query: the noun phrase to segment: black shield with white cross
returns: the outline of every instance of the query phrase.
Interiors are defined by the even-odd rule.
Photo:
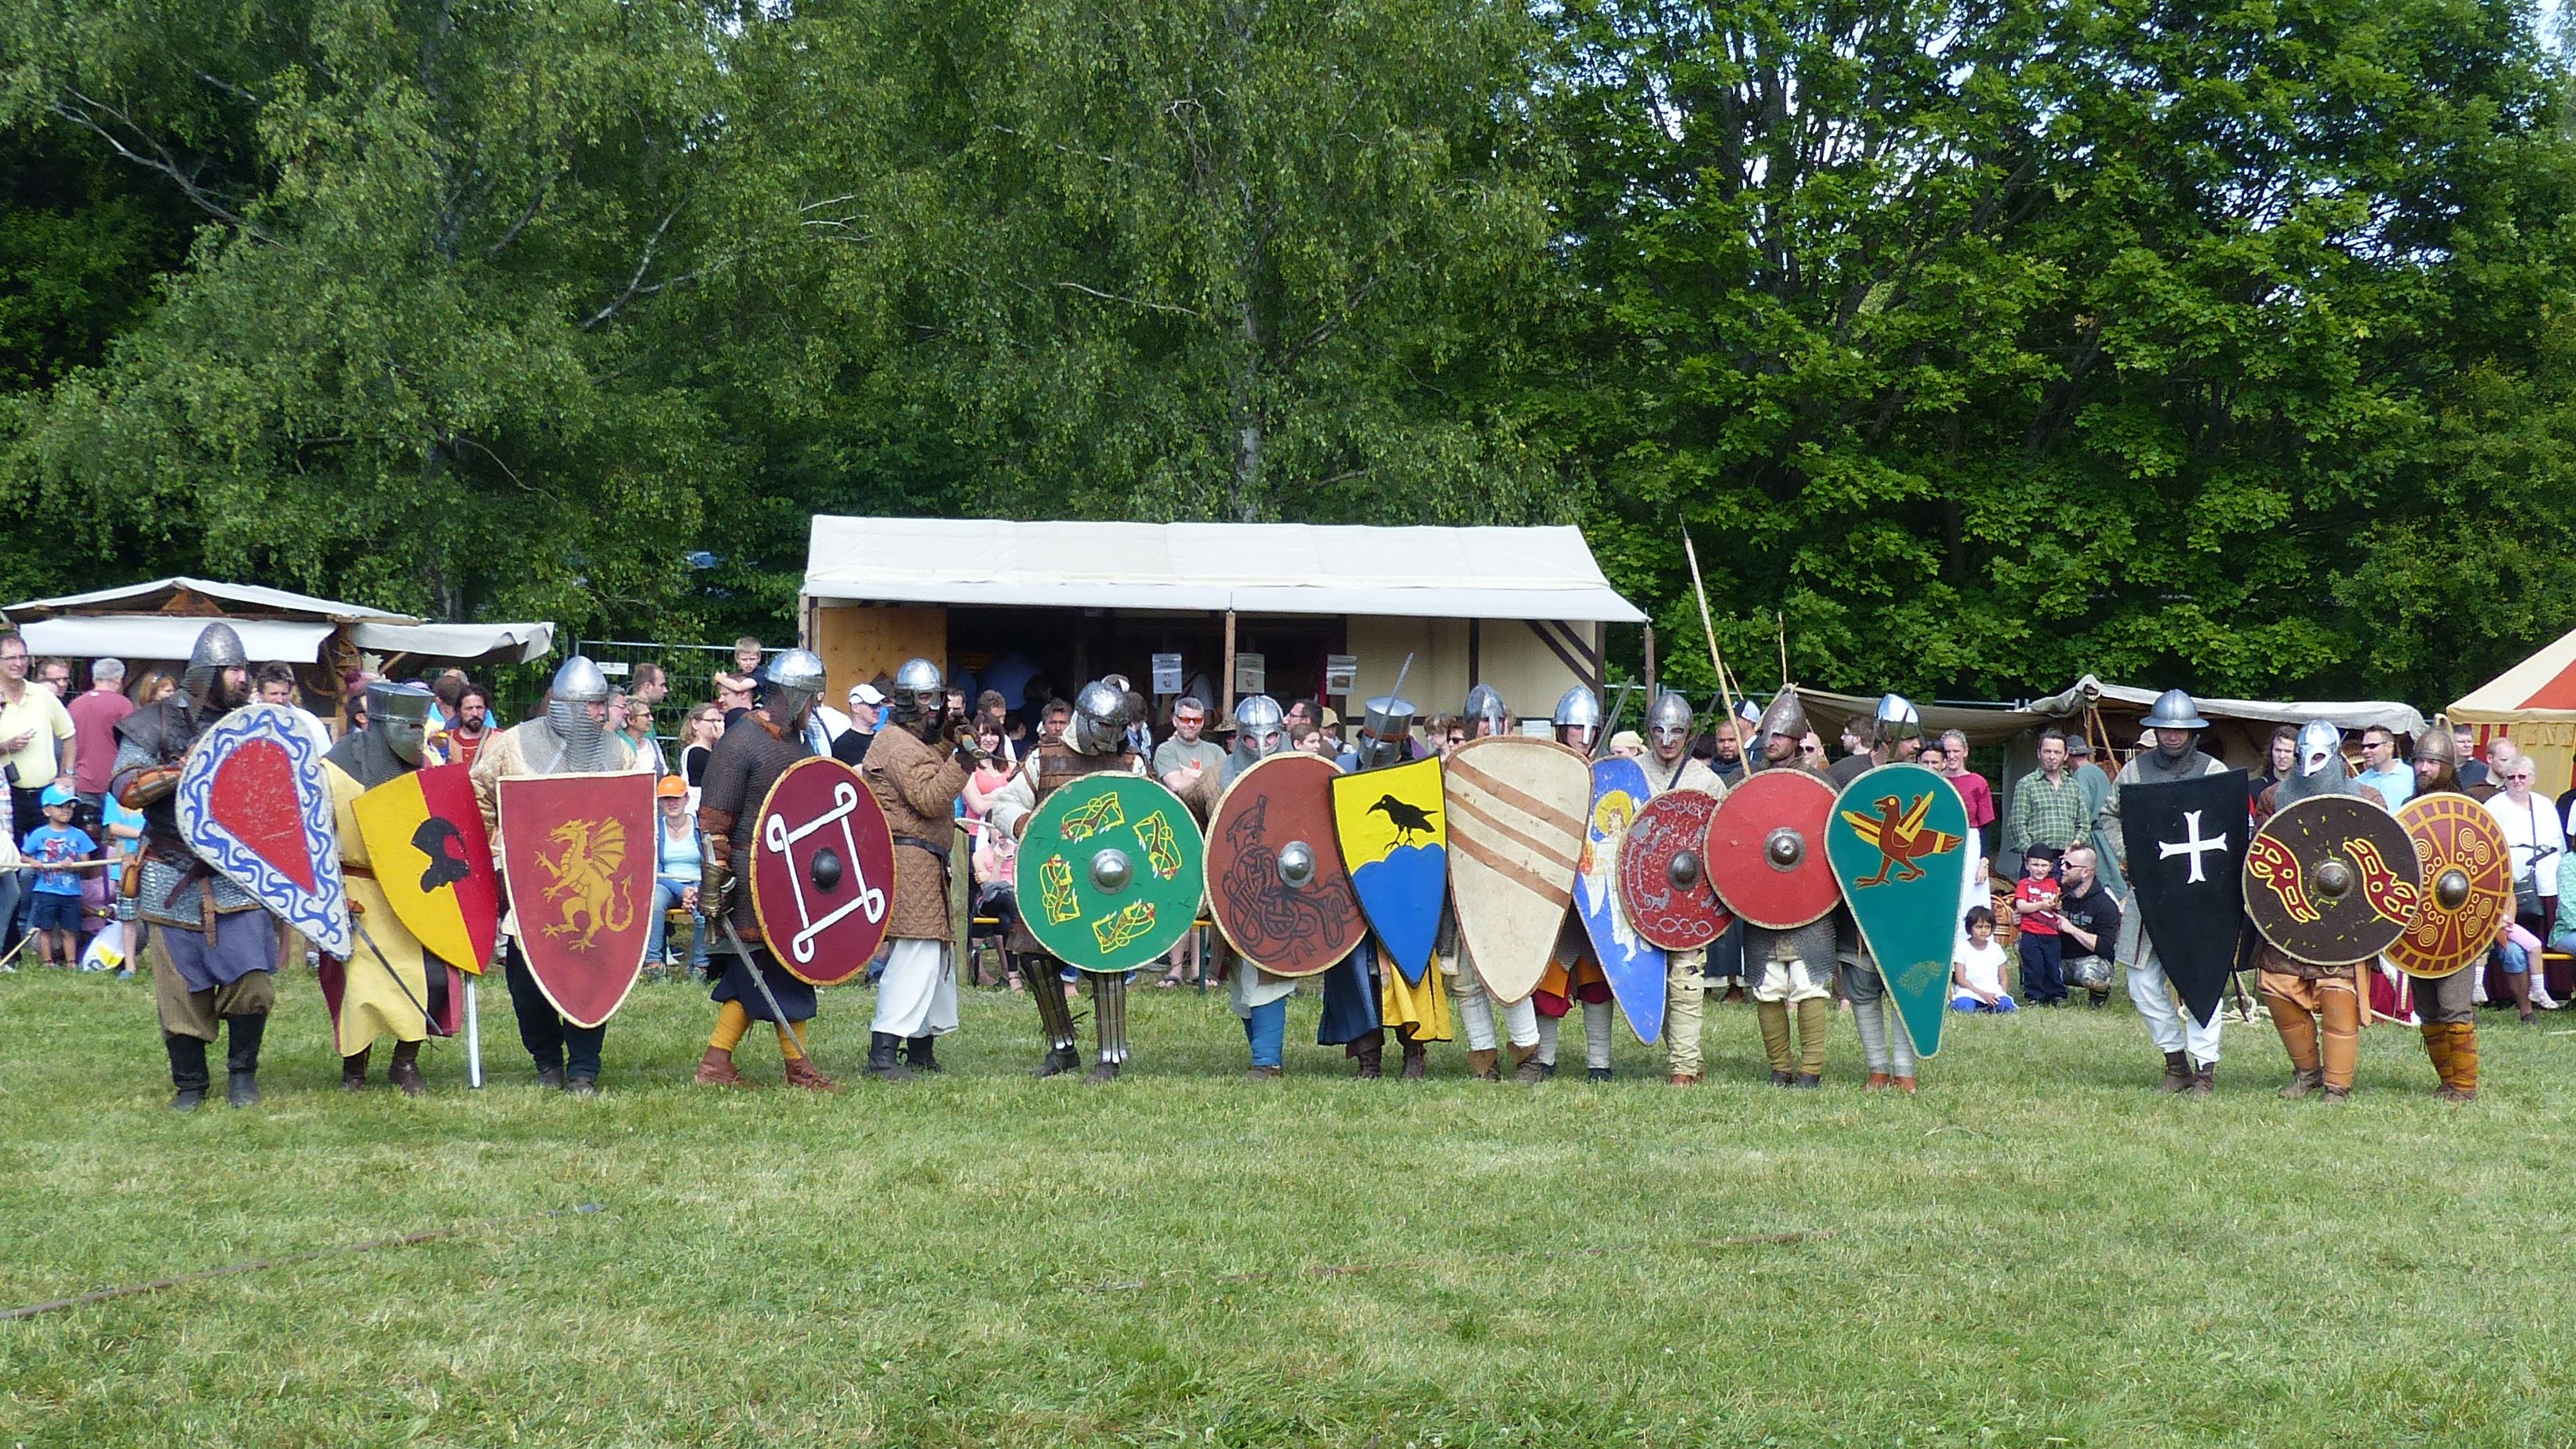
[[[2129,877],[2145,931],[2161,965],[2193,1017],[2206,1026],[2217,1010],[2235,960],[2243,919],[2242,875],[2249,836],[2248,784],[2244,770],[2230,770],[2186,780],[2121,786],[2120,808]]]

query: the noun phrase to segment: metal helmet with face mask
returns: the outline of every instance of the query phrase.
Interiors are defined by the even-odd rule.
[[[893,675],[890,714],[894,722],[925,741],[935,738],[945,722],[947,695],[944,679],[938,667],[926,658],[915,657],[902,664]]]
[[[207,624],[199,633],[181,679],[180,692],[198,706],[218,713],[243,701],[226,696],[221,677],[225,669],[248,669],[249,661],[242,641],[231,625],[220,621]]]
[[[800,648],[784,650],[772,657],[760,674],[762,705],[772,724],[789,733],[801,732],[808,709],[826,686],[826,671],[822,660],[814,652]]]
[[[369,733],[379,733],[390,752],[406,765],[417,766],[423,761],[428,719],[437,696],[424,684],[375,681],[367,686]]]
[[[1367,701],[1362,725],[1353,742],[1358,770],[1365,771],[1403,762],[1409,754],[1410,734],[1416,708],[1408,701],[1393,695],[1373,697]]]
[[[1672,758],[1688,747],[1695,720],[1694,712],[1687,698],[1675,691],[1667,690],[1658,697],[1647,713],[1648,737],[1659,757]]]
[[[1579,684],[1567,690],[1557,702],[1552,719],[1559,741],[1588,749],[1597,739],[1603,720],[1600,701],[1587,686]],[[1576,732],[1571,740],[1565,735],[1568,730]]]
[[[1469,691],[1460,716],[1471,723],[1473,736],[1500,735],[1509,728],[1509,715],[1503,698],[1493,686],[1479,683]]]
[[[1783,686],[1768,706],[1763,710],[1755,727],[1755,740],[1747,755],[1748,769],[1786,767],[1796,764],[1800,744],[1811,728],[1801,700],[1794,686]],[[1784,740],[1788,743],[1785,752],[1774,749],[1773,740]]]
[[[604,718],[594,719],[588,711],[591,704],[605,704],[611,695],[607,675],[587,656],[574,654],[559,667],[549,687],[545,708],[546,722],[561,746],[558,758],[546,772],[561,770],[585,771],[603,768],[606,758],[606,728]]]
[[[2355,793],[2355,785],[2341,757],[2342,734],[2338,727],[2327,721],[2313,719],[2298,732],[2294,767],[2276,783],[2276,806],[2315,795]]]
[[[1911,701],[1895,693],[1882,694],[1875,708],[1876,743],[1892,752],[1896,746],[1906,742],[1920,739],[1923,733],[1919,710]]]
[[[1223,766],[1220,783],[1228,783],[1243,770],[1283,748],[1285,741],[1285,713],[1275,699],[1265,694],[1256,694],[1238,700],[1233,714],[1234,732],[1232,748]]]
[[[1084,686],[1075,698],[1072,718],[1064,736],[1065,742],[1080,754],[1093,755],[1114,753],[1121,747],[1127,723],[1124,689],[1105,680],[1096,680]]]

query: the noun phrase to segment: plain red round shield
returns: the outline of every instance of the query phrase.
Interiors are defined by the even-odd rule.
[[[1783,931],[1812,923],[1827,914],[1840,901],[1840,889],[1825,852],[1825,832],[1838,793],[1829,781],[1794,768],[1775,768],[1748,775],[1723,798],[1711,820],[1705,856],[1707,875],[1723,902],[1749,924]]]

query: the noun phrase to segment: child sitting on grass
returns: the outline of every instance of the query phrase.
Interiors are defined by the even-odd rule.
[[[2002,972],[2007,955],[1994,938],[1996,923],[1992,910],[1981,905],[1966,912],[1967,938],[1958,948],[1954,960],[1951,1007],[1960,1012],[2009,1013],[2018,1009],[2015,1001],[2003,991]]]
[[[65,867],[96,852],[96,841],[73,824],[77,801],[68,785],[59,781],[45,788],[39,800],[47,823],[27,834],[21,852],[28,865],[36,867],[30,911],[30,930],[36,936],[44,963],[74,969],[81,959],[81,887],[78,872]]]

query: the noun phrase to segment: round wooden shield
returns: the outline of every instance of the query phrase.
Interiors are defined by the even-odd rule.
[[[1079,778],[1055,789],[1028,819],[1019,848],[1014,879],[1021,918],[1042,947],[1067,964],[1093,972],[1125,972],[1148,964],[1166,952],[1192,926],[1201,896],[1204,840],[1185,804],[1157,782],[1125,773],[1099,773]]]
[[[1809,924],[1829,913],[1840,899],[1840,889],[1825,852],[1825,837],[1837,793],[1831,782],[1796,768],[1772,768],[1748,775],[1722,799],[1712,817],[1704,856],[1707,873],[1721,900],[1750,925],[1782,931]]]
[[[2292,960],[2323,967],[2370,960],[2389,948],[2415,919],[2419,897],[2415,847],[2404,826],[2385,809],[2353,795],[2324,795],[2297,800],[2274,814],[2251,840],[2242,874],[2246,915],[2268,943]]]
[[[2420,864],[2416,918],[2385,952],[2393,964],[2409,975],[2424,978],[2445,977],[2481,959],[2514,909],[2514,896],[2508,842],[2483,804],[2465,795],[2448,792],[2411,798],[2395,815],[2410,837]]]
[[[820,756],[801,759],[784,770],[772,785],[756,819],[747,879],[760,932],[775,960],[794,977],[816,986],[834,986],[863,973],[886,935],[895,881],[894,842],[881,805],[855,770],[834,758]]]
[[[1224,937],[1245,959],[1274,975],[1294,977],[1321,973],[1347,956],[1365,935],[1364,918],[1339,845],[1331,805],[1331,782],[1341,774],[1332,762],[1315,755],[1282,753],[1258,761],[1228,785],[1209,821],[1204,874],[1209,912]]]
[[[1704,857],[1710,822],[1718,807],[1719,798],[1695,789],[1672,790],[1649,801],[1631,823],[1621,846],[1618,875],[1622,907],[1639,936],[1669,951],[1700,949],[1714,942],[1733,920],[1711,884]]]

